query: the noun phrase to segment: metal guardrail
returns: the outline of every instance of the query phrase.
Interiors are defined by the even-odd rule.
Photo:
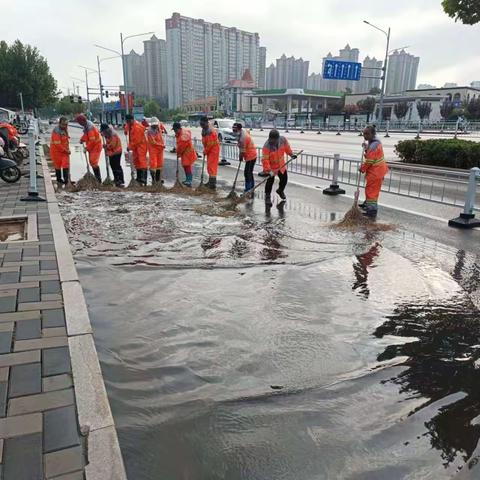
[[[444,205],[463,207],[471,179],[470,171],[464,171],[407,165],[398,163],[389,163],[389,171],[384,180],[381,191],[401,196],[428,201]],[[333,186],[338,183],[356,186],[357,182],[360,160],[342,158],[338,155],[333,156],[308,154],[303,153],[288,165],[288,170],[295,174],[330,181]],[[222,158],[233,162],[238,161],[239,154],[237,145],[222,143]],[[476,177],[477,187],[473,194],[472,209],[480,212],[480,178]],[[203,152],[203,147],[201,141],[195,138],[194,145],[197,152]],[[174,137],[167,135],[167,147],[174,147]],[[261,165],[261,148],[257,148],[257,165]],[[365,177],[362,176],[361,184],[365,186]]]

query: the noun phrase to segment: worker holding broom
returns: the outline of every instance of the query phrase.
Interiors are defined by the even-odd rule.
[[[197,155],[193,145],[191,131],[186,128],[182,128],[180,122],[173,122],[173,131],[174,129],[176,140],[176,157],[181,159],[181,163],[184,170],[186,179],[182,184],[190,188],[192,185],[193,175],[193,171],[192,169],[193,165],[197,159]]]
[[[262,149],[262,162],[264,172],[268,173],[269,177],[266,182],[265,189],[265,206],[272,206],[271,195],[272,188],[275,180],[275,176],[279,176],[279,187],[276,191],[282,202],[286,202],[286,196],[284,192],[288,179],[287,168],[285,158],[285,154],[294,159],[298,157],[293,153],[288,141],[284,136],[280,136],[279,130],[273,129],[269,132],[269,136]]]
[[[149,157],[150,168],[150,172],[152,180],[152,185],[161,183],[161,171],[163,168],[165,143],[162,130],[163,125],[160,122],[158,118],[152,117],[150,121],[150,126],[146,134]]]
[[[388,171],[388,167],[384,157],[383,147],[380,141],[376,136],[376,130],[374,126],[368,126],[364,129],[363,134],[365,141],[363,145],[364,151],[364,160],[359,170],[366,175],[366,187],[365,189],[366,199],[364,203],[359,206],[365,210],[365,216],[376,218],[378,210],[378,200],[383,180]]]
[[[216,184],[220,151],[220,143],[217,132],[214,128],[211,127],[207,117],[203,116],[200,120],[200,125],[202,129],[202,133],[203,155],[207,157],[207,169],[209,177],[207,186],[212,190],[216,190]]]
[[[102,123],[100,129],[102,135],[104,136],[106,144],[106,154],[113,174],[115,186],[120,187],[124,187],[124,173],[121,165],[122,145],[119,135],[115,131],[112,126]]]
[[[68,129],[68,120],[65,116],[60,117],[58,125],[52,130],[50,145],[50,156],[53,162],[56,176],[56,180],[58,184],[68,184],[69,182],[70,153]],[[62,177],[62,172],[63,174],[63,180]]]
[[[253,171],[257,157],[257,151],[250,133],[243,129],[242,124],[238,122],[235,122],[232,127],[233,132],[237,135],[238,139],[239,155],[239,161],[245,161],[244,175],[245,179],[245,192],[247,192],[254,188],[255,184],[253,173]]]
[[[142,185],[147,185],[147,141],[145,135],[145,127],[139,122],[135,120],[132,114],[127,114],[125,118],[126,119],[128,136],[129,140],[128,146],[128,150],[132,152],[134,165],[137,173],[136,181]]]
[[[83,135],[80,139],[80,143],[83,143],[88,154],[88,160],[92,168],[97,181],[101,183],[101,174],[99,166],[99,162],[103,146],[102,138],[99,131],[93,123],[94,122],[89,121],[83,113],[76,116],[75,121],[83,127]]]

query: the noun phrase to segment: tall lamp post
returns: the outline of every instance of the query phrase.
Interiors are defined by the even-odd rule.
[[[90,93],[91,92],[89,92],[88,75],[90,73],[97,72],[94,69],[80,65],[78,65],[78,67],[84,69],[85,75],[85,79],[87,95],[87,111],[90,115],[91,113]]]
[[[94,45],[97,47],[114,53],[121,57],[122,62],[123,82],[124,82],[125,98],[126,113],[129,113],[129,102],[128,91],[127,78],[126,65],[124,55],[124,42],[128,39],[135,37],[153,34],[156,32],[145,32],[124,37],[123,38],[123,33],[120,33],[121,47],[121,51],[119,52],[115,50],[96,44]]]
[[[386,31],[376,26],[365,20],[363,22],[368,25],[383,33],[386,37],[386,44],[385,59],[382,70],[383,70],[381,90],[380,98],[379,113],[379,119],[380,129],[383,119],[383,108],[385,92],[386,85],[387,67],[389,50],[390,36],[391,30],[389,26],[388,31]]]

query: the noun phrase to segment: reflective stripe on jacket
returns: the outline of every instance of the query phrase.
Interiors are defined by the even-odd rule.
[[[135,120],[132,125],[128,127],[129,138],[129,142],[128,146],[130,150],[134,150],[142,145],[146,146],[147,142],[145,135],[145,127],[139,122]]]
[[[245,161],[255,160],[257,156],[257,153],[255,145],[251,136],[246,130],[242,129],[240,135],[238,142],[238,146],[240,150],[242,156]]]
[[[220,143],[216,129],[209,128],[205,131],[202,130],[202,142],[204,149],[203,151],[205,155],[212,155],[220,153]]]
[[[383,146],[379,140],[375,138],[373,141],[369,143],[365,151],[364,156],[364,162],[361,167],[361,171],[368,174],[373,175],[377,177],[384,177],[388,171],[388,167],[384,155]]]
[[[182,128],[176,132],[176,152],[177,156],[181,158],[182,166],[191,166],[196,161],[197,157],[196,151],[193,146],[192,140],[191,131],[185,128]]]
[[[68,132],[64,131],[57,126],[53,130],[51,135],[50,148],[50,156],[54,161],[56,160],[60,161],[64,159],[68,159],[70,155],[69,150],[69,139]]]
[[[99,131],[91,121],[87,121],[87,123],[83,130],[84,133],[80,140],[81,142],[85,143],[85,147],[88,152],[92,152],[101,151],[103,145],[100,133]]]

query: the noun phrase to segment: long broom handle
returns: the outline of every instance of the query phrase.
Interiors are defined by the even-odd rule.
[[[266,177],[260,182],[251,189],[240,196],[243,197],[254,192],[256,189],[266,182],[269,178],[270,177]],[[291,158],[286,162],[284,166],[286,166],[294,160],[300,155],[303,153],[303,150],[302,150],[295,154],[295,158]]]
[[[109,162],[106,150],[106,144],[104,140],[104,138],[102,138],[102,141],[105,158],[107,174],[107,179],[111,180],[110,179],[110,175]]]
[[[358,201],[360,194],[361,173],[360,169],[359,169],[357,177],[357,188],[354,195],[354,203],[355,205]],[[361,156],[360,167],[362,166],[364,157],[364,151],[362,146],[362,152]]]
[[[203,184],[204,174],[205,160],[206,156],[204,153],[203,155],[202,167],[201,176],[201,180],[200,178],[201,182],[199,183]]]
[[[240,169],[242,162],[243,161],[239,161],[239,165],[238,165],[232,188],[232,191],[235,190],[236,186],[236,184],[238,177]]]
[[[87,168],[87,172],[91,173],[90,172],[90,167],[86,152],[86,149],[84,145],[83,146],[82,152],[83,152],[86,163]]]

